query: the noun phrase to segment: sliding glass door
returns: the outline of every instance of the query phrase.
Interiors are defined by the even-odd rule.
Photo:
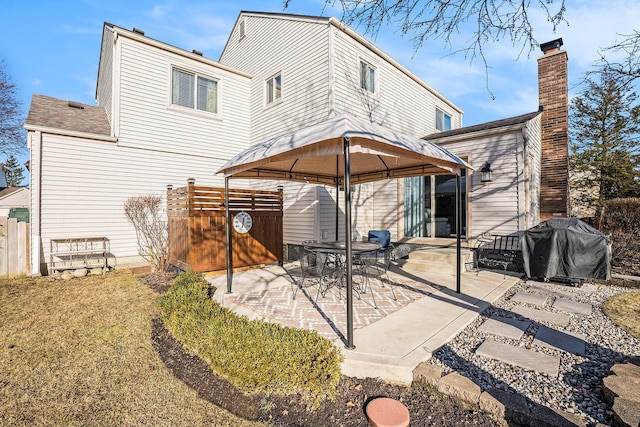
[[[404,233],[406,237],[424,237],[455,238],[456,232],[456,178],[452,175],[441,175],[439,176],[432,176],[408,178],[404,182]],[[462,170],[461,184],[462,228],[461,232],[462,238],[466,237],[467,210],[466,179],[466,170]]]

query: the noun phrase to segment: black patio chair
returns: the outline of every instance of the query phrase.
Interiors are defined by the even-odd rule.
[[[392,292],[393,299],[397,300],[395,293],[394,287],[389,277],[388,272],[389,267],[393,258],[393,252],[395,248],[391,243],[386,247],[378,250],[371,254],[365,254],[366,270],[368,279],[373,278],[379,279],[382,287],[385,287],[385,280]]]
[[[293,299],[295,300],[298,290],[304,290],[313,286],[319,285],[322,273],[322,262],[314,252],[306,250],[303,245],[311,243],[314,241],[303,241],[301,246],[296,246],[292,247],[293,255],[297,262],[285,269],[292,281],[292,289]]]
[[[397,300],[394,288],[388,275],[388,270],[393,257],[394,246],[390,240],[390,232],[387,230],[370,230],[368,234],[369,241],[381,243],[381,247],[377,251],[363,253],[359,255],[360,263],[364,265],[369,287],[371,290],[370,279],[374,277],[379,279],[383,287],[385,286],[384,277],[392,292],[393,299]]]

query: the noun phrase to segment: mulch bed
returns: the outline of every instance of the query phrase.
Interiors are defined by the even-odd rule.
[[[338,386],[338,393],[334,400],[324,402],[319,408],[310,410],[296,395],[283,397],[258,395],[247,396],[240,392],[227,380],[213,373],[210,367],[199,358],[186,352],[164,327],[160,319],[155,319],[152,324],[152,337],[154,345],[164,363],[176,377],[192,388],[203,398],[245,419],[264,421],[270,425],[285,426],[325,427],[330,426],[369,426],[365,411],[367,403],[375,397],[390,397],[403,402],[409,410],[412,426],[495,426],[496,422],[487,414],[470,407],[459,401],[429,389],[420,387],[411,387],[389,384],[377,379],[361,379],[342,376]],[[163,293],[168,289],[175,275],[169,274],[143,274],[139,279],[157,293]]]

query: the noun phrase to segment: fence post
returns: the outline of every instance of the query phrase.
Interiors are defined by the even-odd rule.
[[[8,252],[9,254],[8,245],[8,217],[0,217],[0,275],[4,276],[8,274]]]

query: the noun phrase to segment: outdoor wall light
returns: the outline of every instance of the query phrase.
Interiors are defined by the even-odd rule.
[[[481,177],[481,182],[491,182],[493,179],[492,175],[492,171],[490,167],[490,163],[489,162],[485,162],[484,166],[480,169]]]

